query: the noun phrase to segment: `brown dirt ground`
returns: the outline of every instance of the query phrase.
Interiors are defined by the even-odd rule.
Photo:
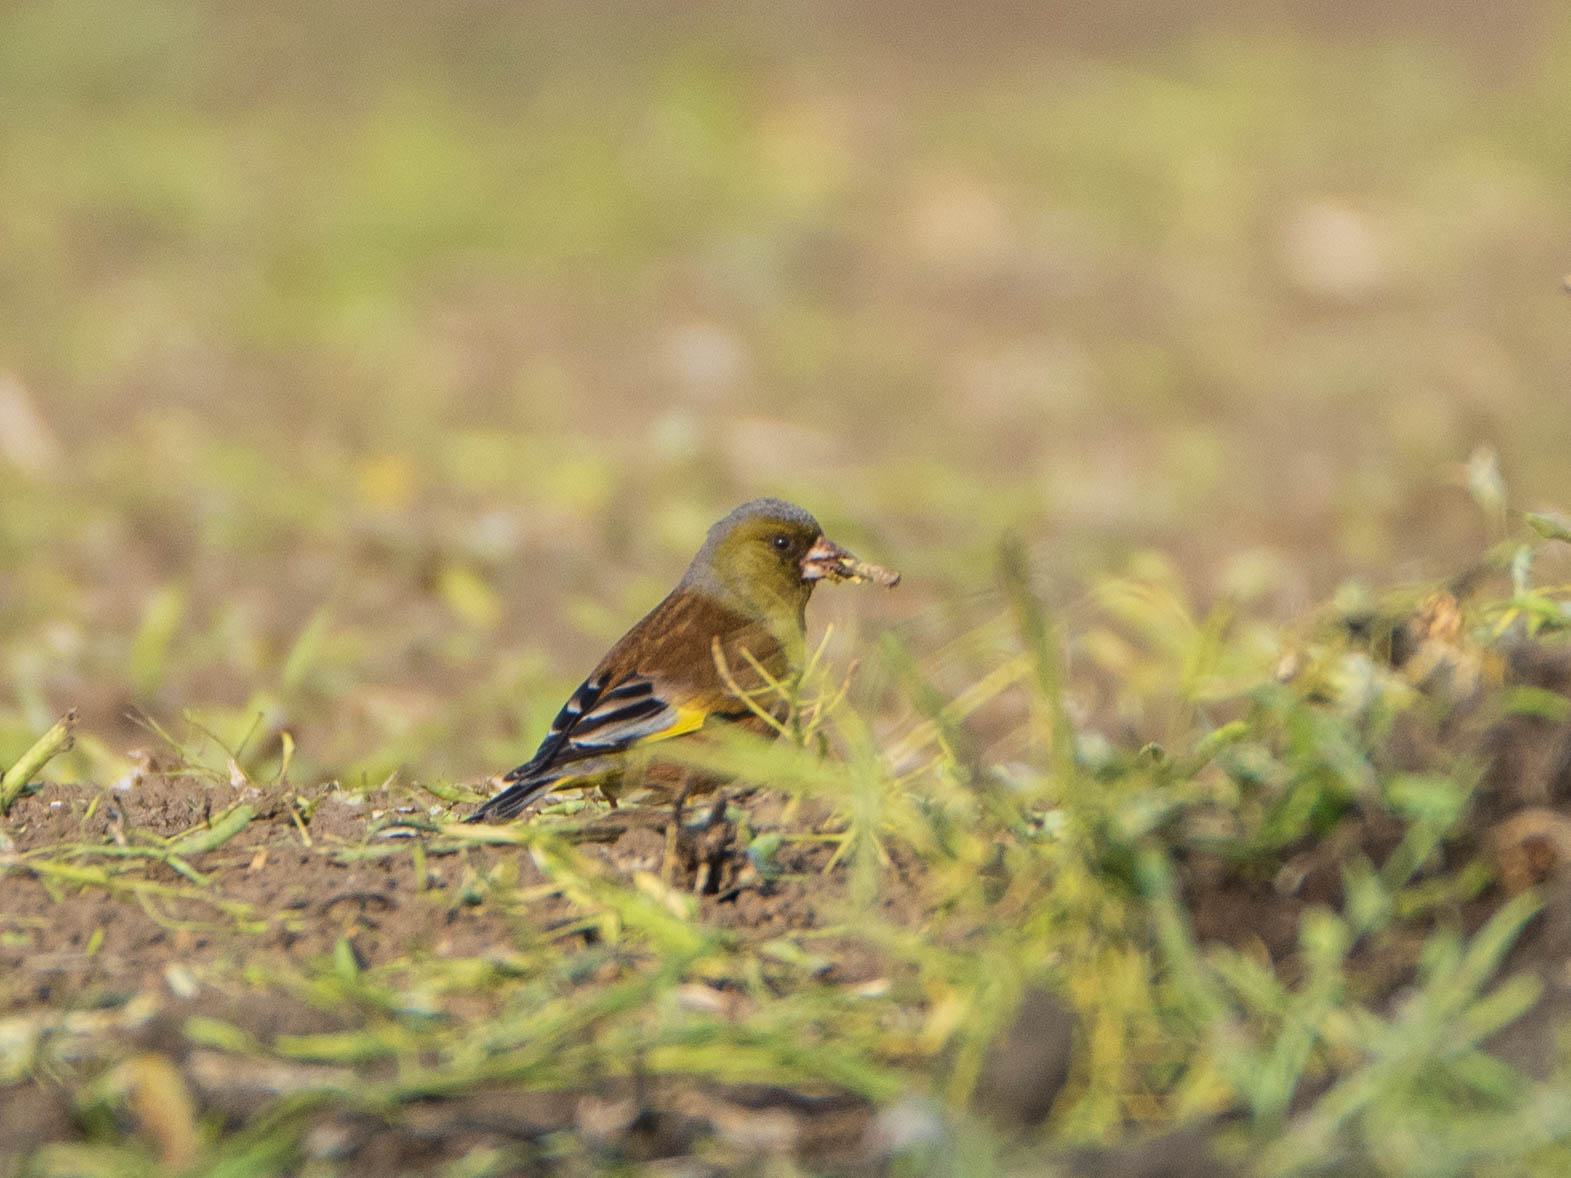
[[[104,1057],[151,1050],[179,1066],[202,1111],[239,1125],[289,1079],[238,1075],[223,1055],[192,1046],[180,1029],[192,1015],[217,1018],[268,1044],[277,1037],[349,1030],[347,1019],[278,989],[206,983],[247,970],[287,969],[346,942],[363,969],[413,956],[482,957],[514,951],[521,935],[514,917],[464,888],[510,860],[522,889],[547,882],[525,847],[479,846],[427,859],[423,888],[404,840],[379,838],[374,831],[394,815],[427,820],[432,797],[394,789],[356,798],[334,791],[306,801],[310,822],[297,824],[293,790],[260,792],[151,772],[125,791],[49,786],[15,804],[7,824],[11,847],[0,926],[0,1019],[74,1009],[104,1023]],[[354,1117],[325,1120],[317,1133],[353,1174],[419,1169],[497,1142],[535,1141],[564,1129],[612,1140],[614,1156],[635,1161],[683,1155],[698,1137],[740,1133],[736,1125],[784,1122],[799,1157],[855,1156],[870,1116],[865,1102],[843,1093],[689,1083],[667,1078],[632,1086],[617,1080],[585,1093],[522,1093],[512,1088],[436,1103],[395,1127]],[[823,873],[832,849],[826,842],[786,842],[773,860],[779,873],[764,881],[736,841],[736,827],[710,806],[691,812],[667,867],[669,810],[624,808],[589,821],[573,840],[626,884],[636,872],[666,872],[675,887],[698,893],[702,921],[759,940],[817,927],[843,888],[842,872]],[[190,830],[239,800],[253,804],[257,817],[223,847],[188,860],[209,882],[181,897],[150,897],[140,903],[100,887],[77,888],[27,872],[21,857],[46,847],[58,861],[65,846],[142,846]],[[19,1154],[44,1142],[76,1140],[80,1128],[65,1090],[27,1084],[0,1091],[0,1155]],[[595,942],[570,900],[546,893],[530,904],[531,936],[554,938],[561,952]],[[867,947],[836,944],[824,981],[851,985],[878,976],[879,964]],[[748,799],[748,818],[757,830],[780,820],[783,800],[766,795]],[[175,888],[189,883],[163,862],[148,862],[134,877]],[[890,914],[909,920],[915,892],[887,891]],[[236,935],[224,909],[256,922],[254,936]],[[205,980],[182,997],[182,969]],[[357,860],[352,854],[379,848],[398,853]]]
[[[202,1114],[240,1126],[290,1078],[238,1073],[228,1057],[192,1044],[181,1028],[193,1014],[222,1019],[259,1040],[348,1029],[345,1018],[286,991],[206,981],[322,956],[345,942],[362,966],[387,965],[411,956],[486,957],[547,939],[563,954],[595,943],[570,900],[545,888],[529,908],[529,929],[471,885],[510,865],[522,889],[548,882],[525,847],[480,845],[429,856],[421,879],[406,841],[380,833],[390,819],[447,822],[446,807],[412,788],[383,790],[358,800],[332,789],[302,800],[294,789],[237,788],[160,773],[155,767],[124,791],[50,786],[20,800],[9,815],[0,946],[0,1022],[67,1009],[102,1023],[104,1056],[156,1053],[180,1068]],[[690,1156],[695,1143],[777,1122],[787,1125],[797,1159],[847,1172],[876,1172],[867,1148],[873,1109],[847,1093],[661,1079],[600,1084],[595,1091],[522,1093],[513,1087],[428,1102],[391,1125],[356,1115],[324,1116],[312,1145],[353,1175],[426,1168],[486,1145],[537,1143],[562,1130],[593,1139],[624,1162]],[[1515,945],[1507,969],[1536,973],[1545,988],[1536,1008],[1494,1038],[1495,1051],[1532,1074],[1548,1068],[1553,1027],[1571,1008],[1563,964],[1571,948],[1571,724],[1489,713],[1485,703],[1468,701],[1431,720],[1410,719],[1388,742],[1391,767],[1423,771],[1478,757],[1483,779],[1469,820],[1427,872],[1436,875],[1483,854],[1502,880],[1451,916],[1470,934],[1521,886],[1540,885],[1546,906]],[[757,940],[827,926],[847,883],[824,841],[786,841],[778,855],[779,877],[761,879],[728,817],[713,807],[691,810],[673,852],[668,850],[669,811],[628,807],[590,818],[572,836],[581,851],[625,883],[641,872],[667,873],[673,885],[698,895],[700,921]],[[1339,905],[1342,867],[1355,854],[1381,864],[1401,835],[1390,816],[1354,812],[1325,840],[1287,850],[1277,879],[1249,877],[1202,853],[1180,855],[1185,901],[1198,939],[1263,950],[1287,977],[1294,973],[1299,919],[1312,905]],[[25,856],[42,848],[138,846],[190,830],[239,800],[255,807],[256,819],[221,848],[189,859],[209,884],[197,890],[165,863],[149,862],[127,876],[180,889],[183,895],[134,898],[28,873]],[[1040,1123],[1067,1075],[1074,1020],[1051,996],[1034,994],[989,1061],[979,1092],[998,1121]],[[0,1158],[43,1142],[78,1140],[82,1125],[63,1088],[30,1083],[0,1091]],[[1139,1149],[1061,1159],[1071,1173],[1220,1172],[1202,1143],[1176,1136]],[[1428,926],[1410,926],[1358,949],[1358,980],[1374,1002],[1394,1001],[1411,977]],[[1523,645],[1506,653],[1504,681],[1571,695],[1571,656]],[[811,832],[821,817],[764,791],[741,799],[753,829]],[[832,941],[827,981],[852,985],[881,976],[888,967],[866,944]],[[889,919],[908,926],[922,915],[921,886],[895,863],[883,882]],[[182,967],[204,978],[182,996]],[[235,915],[254,922],[250,936],[233,935]],[[83,867],[116,862],[84,854]]]

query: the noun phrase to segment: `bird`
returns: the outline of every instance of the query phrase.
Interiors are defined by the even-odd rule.
[[[783,689],[801,669],[806,650],[805,608],[818,581],[899,584],[899,574],[863,561],[827,539],[817,521],[805,509],[774,497],[744,503],[711,527],[704,542],[674,590],[615,643],[560,709],[533,757],[501,777],[503,789],[481,805],[466,822],[504,821],[517,817],[533,803],[556,789],[598,787],[614,806],[618,794],[643,784],[682,797],[715,786],[712,780],[651,756],[659,743],[727,724],[762,734],[774,729],[789,707]]]

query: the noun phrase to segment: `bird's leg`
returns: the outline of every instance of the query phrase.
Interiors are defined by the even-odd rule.
[[[714,801],[702,826],[702,833],[698,839],[698,860],[693,891],[698,896],[710,891],[716,869],[729,838],[729,831],[721,831],[717,841],[714,832],[724,822],[728,803],[724,790],[717,790]]]
[[[663,881],[669,885],[673,883],[676,872],[682,825],[683,809],[691,788],[691,771],[682,774],[682,778],[673,798],[671,819],[666,828],[666,849],[662,872]]]

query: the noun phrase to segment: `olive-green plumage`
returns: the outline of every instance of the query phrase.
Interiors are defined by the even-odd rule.
[[[789,682],[800,670],[805,650],[805,608],[818,579],[856,579],[859,561],[825,539],[816,521],[805,510],[775,498],[745,503],[714,525],[677,587],[613,646],[557,715],[534,757],[502,777],[506,788],[483,804],[468,821],[513,818],[543,794],[559,788],[598,786],[612,799],[627,786],[642,784],[670,790],[712,788],[714,783],[689,777],[684,769],[650,757],[650,745],[727,722],[764,732],[770,727],[754,706],[779,713],[785,702],[769,684]]]

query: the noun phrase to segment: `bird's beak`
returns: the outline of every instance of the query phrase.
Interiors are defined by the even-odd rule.
[[[801,560],[801,580],[809,582],[824,579],[834,582],[871,582],[890,588],[899,583],[900,574],[860,560],[848,551],[820,536]]]

